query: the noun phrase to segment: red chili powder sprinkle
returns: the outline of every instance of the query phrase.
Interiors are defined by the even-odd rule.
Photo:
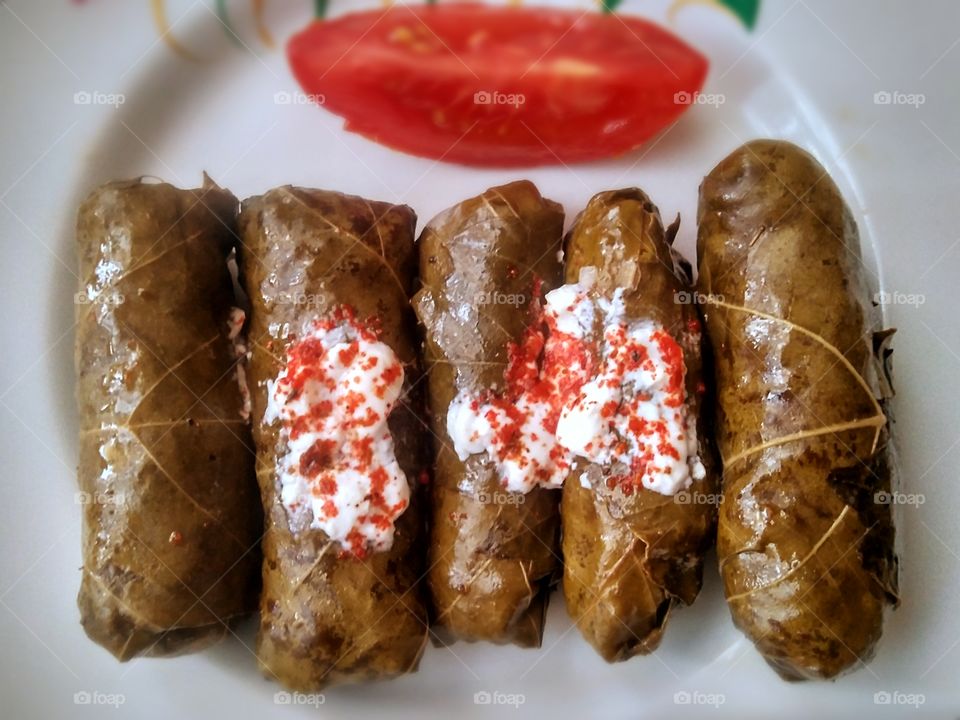
[[[299,466],[299,472],[307,478],[314,478],[322,471],[331,467],[336,449],[336,445],[333,441],[323,440],[316,440],[301,456]]]
[[[369,477],[371,485],[368,501],[379,511],[361,519],[359,524],[348,533],[341,556],[352,556],[363,560],[369,551],[368,542],[360,530],[360,524],[367,521],[382,530],[388,530],[397,516],[406,508],[406,501],[388,507],[384,495],[390,476],[384,467],[374,467],[373,437],[353,440],[344,445],[333,440],[318,439],[300,457],[298,471],[310,481],[311,494],[324,499],[319,511],[327,519],[340,514],[333,497],[338,491],[334,469],[344,460],[339,454],[347,454],[351,464]],[[331,360],[321,338],[311,335],[288,346],[286,367],[278,383],[285,392],[288,403],[302,395],[309,383],[315,383],[332,393],[337,390],[338,379],[326,373]],[[372,427],[382,420],[361,391],[341,391],[335,402],[324,399],[311,404],[307,412],[288,421],[287,431],[291,439],[320,430],[337,410],[345,417],[342,429]],[[346,324],[354,331],[356,338],[337,350],[336,362],[345,367],[369,373],[379,366],[379,358],[361,351],[361,341],[377,342],[381,323],[376,316],[363,323],[358,322],[352,308],[343,304],[333,309],[327,317],[314,323],[314,329],[328,331]],[[403,368],[398,362],[381,369],[373,391],[382,399],[390,386],[403,376]],[[290,506],[294,511],[301,503],[295,502]]]

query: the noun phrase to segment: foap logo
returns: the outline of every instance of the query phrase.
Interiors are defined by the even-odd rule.
[[[325,695],[320,693],[309,693],[295,692],[279,691],[274,694],[274,705],[284,705],[307,706],[318,707],[325,704]]]
[[[85,292],[80,291],[74,295],[74,305],[91,305],[95,304],[100,305],[117,306],[125,303],[125,297],[122,293],[116,292],[105,292],[101,293]]]
[[[925,504],[925,495],[921,493],[906,493],[881,491],[874,494],[874,503],[881,505],[906,505],[919,506]]]
[[[474,693],[473,699],[474,705],[484,705],[507,706],[517,709],[526,702],[525,694],[515,693],[507,693],[496,691],[490,691],[482,690]]]
[[[85,491],[79,491],[74,494],[75,504],[83,506],[90,505],[95,505],[104,506],[109,505],[120,506],[124,504],[125,500],[125,496],[121,493],[116,493],[110,492],[106,493],[100,492],[93,493]]]
[[[117,693],[105,693],[97,691],[91,691],[84,690],[74,693],[73,698],[74,705],[88,705],[105,706],[118,708],[126,702],[125,695]]]
[[[526,103],[525,95],[518,93],[505,93],[497,91],[492,91],[480,90],[474,93],[474,104],[479,105],[510,105],[516,108]]]
[[[680,491],[673,496],[675,504],[686,505],[700,505],[719,506],[723,499],[723,495],[719,493],[704,493],[700,492]]]
[[[884,690],[874,693],[873,700],[875,705],[885,705],[906,706],[918,708],[925,703],[925,695],[921,693],[908,693],[897,690],[889,691]]]
[[[305,105],[316,104],[321,105],[325,104],[325,95],[321,94],[310,94],[299,92],[278,91],[274,94],[273,99],[275,105]]]
[[[124,94],[120,93],[108,93],[96,90],[91,91],[85,90],[74,92],[73,101],[75,105],[111,106],[117,108],[126,102],[126,98]]]
[[[897,291],[884,291],[875,293],[873,300],[875,304],[884,306],[897,305],[901,305],[918,307],[925,304],[925,295],[917,293],[905,293]]]
[[[904,105],[913,107],[916,109],[925,104],[926,100],[925,94],[921,93],[909,93],[898,91],[881,90],[874,93],[873,100],[875,105]]]
[[[485,505],[505,506],[514,505],[521,505],[525,503],[525,493],[518,493],[495,491],[490,493],[484,492],[478,493],[476,497],[478,502]]]
[[[726,99],[724,94],[681,91],[674,94],[674,104],[679,105],[705,105],[719,107],[726,103]]]
[[[699,691],[690,691],[682,690],[674,693],[673,699],[674,705],[692,705],[709,706],[717,708],[725,704],[726,698],[724,694],[718,693],[706,693]]]
[[[476,304],[481,305],[504,305],[517,307],[526,303],[526,295],[518,293],[489,292],[485,291],[480,293],[476,296]]]
[[[709,293],[704,293],[697,291],[675,291],[673,296],[675,304],[685,305],[694,304],[706,304],[724,301],[724,295]]]
[[[275,302],[280,305],[291,305],[309,308],[324,309],[327,304],[327,299],[324,295],[298,292],[288,292],[282,291],[277,294]]]

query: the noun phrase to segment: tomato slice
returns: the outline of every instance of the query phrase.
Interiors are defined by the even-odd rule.
[[[345,118],[347,129],[392,148],[425,157],[480,166],[513,166],[579,162],[620,154],[633,149],[678,117],[704,82],[708,63],[702,55],[661,27],[636,17],[557,9],[459,4],[399,5],[313,22],[289,41],[288,56],[295,76],[307,94],[322,96],[325,108]]]

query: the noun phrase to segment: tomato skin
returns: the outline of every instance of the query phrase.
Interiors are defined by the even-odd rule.
[[[313,22],[289,41],[287,52],[295,76],[306,93],[324,96],[326,109],[345,118],[347,129],[395,149],[424,157],[479,166],[524,166],[579,162],[622,154],[638,146],[677,118],[690,104],[676,101],[680,92],[691,98],[702,86],[707,72],[707,59],[667,31],[641,18],[548,8],[490,6],[477,4],[399,5]]]

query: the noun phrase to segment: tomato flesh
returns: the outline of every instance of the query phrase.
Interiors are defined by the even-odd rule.
[[[307,93],[323,97],[325,108],[345,118],[346,128],[384,145],[419,156],[480,166],[516,166],[579,162],[621,154],[636,147],[676,119],[689,105],[689,99],[702,87],[708,67],[705,57],[663,28],[636,17],[546,8],[489,6],[478,4],[398,5],[314,22],[292,38],[286,50],[296,79]]]

